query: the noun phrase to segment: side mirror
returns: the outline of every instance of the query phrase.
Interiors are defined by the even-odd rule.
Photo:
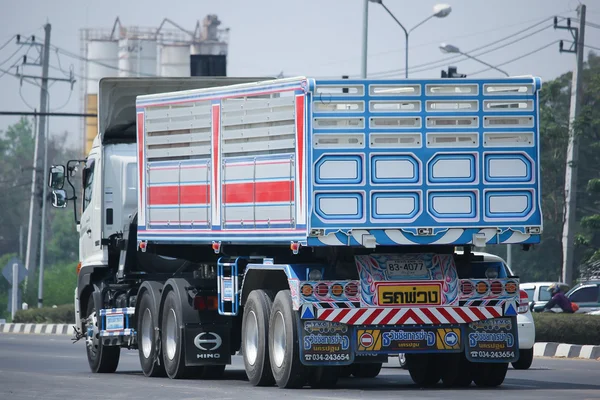
[[[64,185],[65,175],[65,167],[62,165],[58,165],[56,166],[52,166],[50,172],[48,179],[48,186],[53,189],[62,189]],[[66,200],[66,194],[65,197]]]
[[[52,191],[53,196],[52,203],[53,207],[59,208],[63,208],[67,207],[67,200],[68,202],[66,190],[61,189],[56,189]]]

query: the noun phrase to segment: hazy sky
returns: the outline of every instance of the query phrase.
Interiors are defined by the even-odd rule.
[[[191,30],[207,14],[216,13],[224,26],[230,28],[228,76],[274,76],[282,71],[286,75],[304,75],[312,77],[338,77],[345,74],[358,77],[360,73],[363,0],[252,0],[179,0],[175,1],[139,0],[24,0],[20,1],[0,0],[0,47],[15,34],[43,36],[43,24],[47,21],[52,24],[52,44],[79,54],[79,29],[89,27],[111,28],[117,15],[125,26],[140,26],[157,27],[165,16]],[[453,56],[440,53],[439,42],[450,43],[467,52],[516,33],[546,18],[548,27],[554,15],[575,17],[576,0],[446,0],[452,7],[451,15],[442,19],[433,18],[415,30],[410,37],[409,73],[413,78],[440,77],[440,70],[450,65],[457,65],[460,72],[479,77],[494,77],[500,74],[493,70],[476,75],[472,74],[486,67],[474,61],[447,61],[438,66],[417,66]],[[379,4],[370,3],[368,72],[370,77],[403,77],[404,57],[404,33]],[[497,65],[522,56],[560,39],[571,39],[567,31],[548,28],[538,33],[532,33],[545,27],[546,22],[522,35],[472,53],[477,54],[522,37],[520,41],[480,56],[483,61]],[[556,43],[536,53],[502,66],[511,75],[533,74],[549,80],[573,68],[575,61],[573,54],[559,53]],[[0,110],[28,110],[32,107],[39,107],[39,89],[26,83],[21,88],[17,79],[0,73]],[[385,0],[386,5],[408,29],[430,15],[437,1],[428,0]],[[76,84],[72,93],[68,84],[56,83],[51,89],[50,109],[70,112],[80,112],[80,86]],[[51,117],[50,133],[70,132],[74,143],[80,143],[82,125],[79,119]],[[8,59],[19,47],[11,43],[0,51],[0,68],[8,68],[27,49],[22,49],[13,58]],[[79,60],[53,54],[50,65],[67,71],[72,63],[75,72],[79,73]],[[587,0],[589,22],[600,23],[600,0]],[[600,49],[600,29],[586,27],[586,44]],[[18,118],[0,116],[0,129],[4,129]],[[40,74],[40,67],[27,67],[25,73]],[[64,76],[58,69],[51,69],[51,76]]]

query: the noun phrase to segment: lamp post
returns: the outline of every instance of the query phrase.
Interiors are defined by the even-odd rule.
[[[461,51],[458,47],[448,44],[442,43],[439,47],[442,52],[447,53],[458,53],[483,64],[502,73],[508,77],[510,76],[507,72],[499,68],[481,60]]]
[[[411,32],[429,20],[434,17],[443,18],[449,15],[451,11],[451,6],[444,4],[438,4],[433,7],[433,13],[425,19],[414,26],[411,29],[407,30],[402,24],[387,7],[383,2],[383,0],[368,0],[372,2],[380,4],[386,11],[396,22],[402,29],[405,34],[405,78],[408,78],[408,56],[409,36]],[[366,58],[365,54],[362,56]],[[363,66],[365,62],[363,59]]]

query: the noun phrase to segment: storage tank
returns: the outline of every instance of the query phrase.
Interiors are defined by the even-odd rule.
[[[118,66],[119,62],[118,53],[118,41],[114,40],[89,40],[87,43],[87,59],[89,60],[86,64],[87,69],[86,76],[87,74],[86,92],[84,100],[85,112],[91,114],[97,114],[97,97],[100,79],[107,77],[115,77],[119,75]],[[84,154],[88,154],[91,149],[92,143],[98,132],[97,117],[85,117],[85,124]]]
[[[190,77],[190,48],[189,44],[169,44],[167,45],[163,45],[159,47],[159,57],[158,70],[159,76],[166,77]]]
[[[157,45],[156,41],[150,39],[126,38],[119,40],[119,76],[123,77],[150,76],[157,76]]]
[[[226,42],[210,41],[200,42],[190,44],[190,51],[192,55],[227,55],[228,44]]]
[[[119,45],[117,40],[92,40],[87,42],[87,58],[90,62],[87,62],[87,94],[98,94],[98,84],[100,79],[104,77],[114,77],[118,76],[119,58]]]

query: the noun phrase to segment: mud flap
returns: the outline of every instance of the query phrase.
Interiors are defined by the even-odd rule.
[[[185,357],[185,366],[220,365],[231,363],[229,327],[226,325],[219,325],[207,324],[203,325],[193,324],[186,324],[184,331],[184,338],[186,350]]]
[[[343,365],[349,365],[353,363],[354,359],[354,352],[352,346],[352,330],[350,326],[341,323],[325,321],[309,320],[299,320],[300,338],[300,356],[302,364],[309,366],[328,365],[326,366]]]
[[[519,357],[518,342],[518,326],[516,317],[502,317],[469,323],[465,328],[466,336],[465,345],[465,353],[468,360],[472,362],[489,362],[508,363],[516,361]]]

